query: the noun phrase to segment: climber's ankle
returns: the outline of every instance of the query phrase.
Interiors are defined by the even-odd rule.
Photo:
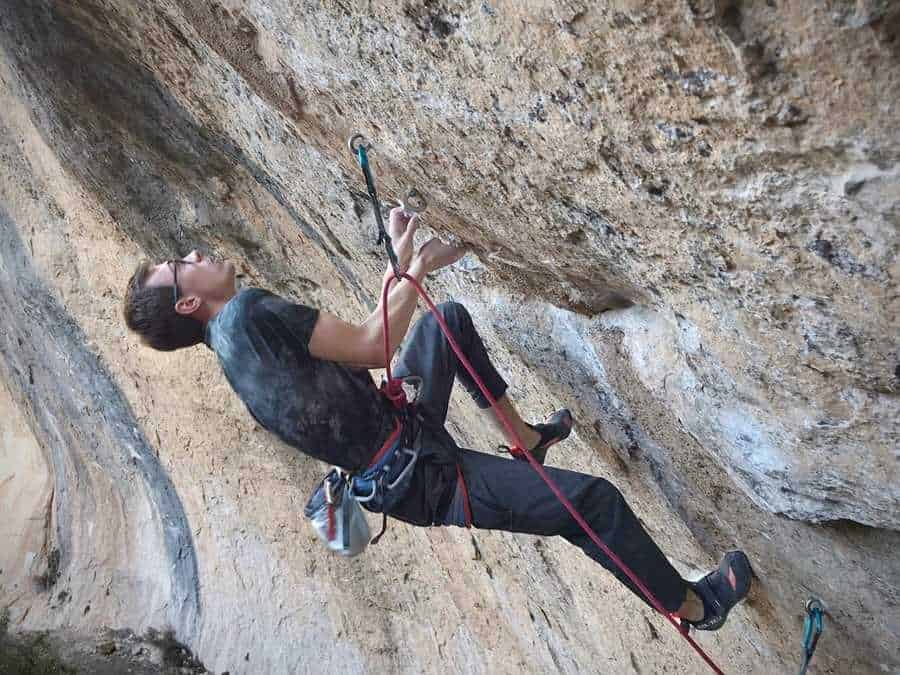
[[[684,601],[675,614],[688,621],[697,622],[703,620],[705,613],[704,605],[700,597],[689,587],[686,592],[686,596]]]

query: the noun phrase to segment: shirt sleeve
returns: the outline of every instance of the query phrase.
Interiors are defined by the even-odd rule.
[[[287,350],[298,356],[309,357],[309,342],[319,316],[319,309],[292,302],[274,294],[266,293],[256,304],[252,315],[255,326],[273,351],[277,353]]]

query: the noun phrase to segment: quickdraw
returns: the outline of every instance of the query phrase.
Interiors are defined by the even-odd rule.
[[[454,352],[495,412],[509,435],[515,442],[512,452],[519,454],[527,460],[586,534],[635,585],[654,608],[666,618],[711,668],[716,673],[723,675],[721,670],[683,628],[677,616],[665,610],[662,604],[640,579],[602,540],[551,479],[542,466],[524,446],[510,422],[498,407],[496,401],[461,350],[445,321],[418,281],[401,270],[389,236],[384,227],[374,182],[368,160],[367,147],[361,134],[356,134],[348,140],[348,146],[357,159],[363,172],[372,203],[379,232],[378,244],[384,241],[387,254],[395,274],[385,283],[382,293],[385,358],[387,381],[385,389],[389,398],[402,396],[402,387],[392,376],[390,367],[389,338],[389,327],[387,313],[387,299],[390,286],[394,281],[405,280],[412,284],[433,315]],[[466,490],[466,512],[469,525],[471,517]],[[458,476],[465,491],[465,483],[461,470],[457,465]]]
[[[806,603],[806,616],[804,620],[804,633],[802,649],[802,663],[797,675],[805,675],[817,645],[819,638],[824,630],[824,616],[827,610],[821,600],[812,596]]]

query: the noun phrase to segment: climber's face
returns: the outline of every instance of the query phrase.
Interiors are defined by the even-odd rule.
[[[235,293],[235,268],[232,263],[225,261],[217,261],[194,250],[183,258],[166,261],[152,267],[145,281],[145,286],[174,286],[173,303],[178,313],[191,314],[206,306],[227,302]]]

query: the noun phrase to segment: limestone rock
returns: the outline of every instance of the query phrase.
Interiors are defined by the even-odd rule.
[[[423,221],[437,234],[472,245],[473,255],[429,282],[436,297],[465,300],[529,418],[565,405],[576,411],[577,430],[551,461],[615,481],[682,572],[699,576],[728,547],[747,549],[759,577],[756,593],[722,632],[702,640],[728,672],[788,672],[796,667],[803,601],[810,592],[823,596],[836,618],[815,659],[833,672],[890,672],[899,668],[900,418],[897,232],[900,221],[900,8],[881,0],[824,3],[726,2],[429,1],[147,0],[37,1],[0,5],[0,166],[0,506],[0,599],[11,631],[166,630],[186,650],[178,667],[242,673],[318,670],[448,672],[657,671],[704,672],[701,664],[610,577],[563,544],[509,535],[395,527],[365,558],[348,564],[326,556],[301,520],[302,504],[324,468],[278,443],[251,420],[204,349],[160,355],[138,347],[118,316],[123,284],[138,260],[184,254],[194,247],[239,261],[242,284],[257,285],[359,321],[373,308],[383,265],[361,176],[344,142],[354,131],[366,134],[381,195],[396,200],[415,187],[429,202]],[[489,450],[498,441],[463,403],[449,424],[464,445]]]

